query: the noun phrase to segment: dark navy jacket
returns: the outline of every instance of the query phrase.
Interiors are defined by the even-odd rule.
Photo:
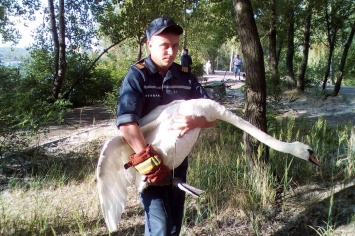
[[[186,67],[190,67],[192,65],[192,61],[191,57],[187,54],[185,54],[180,57],[181,65]]]
[[[120,88],[120,96],[118,102],[117,127],[125,123],[135,122],[139,124],[139,120],[146,115],[153,109],[158,106],[167,104],[175,100],[185,100],[201,98],[208,98],[207,92],[203,88],[192,73],[184,72],[179,64],[173,63],[164,78],[159,73],[149,55],[148,57],[131,66]]]

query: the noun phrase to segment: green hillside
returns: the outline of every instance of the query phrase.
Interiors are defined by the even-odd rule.
[[[3,62],[16,61],[20,61],[24,59],[24,58],[28,58],[30,56],[28,51],[27,50],[23,48],[9,47],[0,47],[0,61]]]

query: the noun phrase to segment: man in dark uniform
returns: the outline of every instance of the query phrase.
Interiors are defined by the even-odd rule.
[[[150,55],[142,60],[131,66],[121,86],[118,106],[117,125],[127,143],[131,146],[135,153],[130,156],[130,160],[135,169],[146,176],[150,186],[141,192],[140,197],[145,213],[145,235],[179,235],[181,229],[184,207],[185,193],[177,188],[171,185],[171,172],[162,162],[160,157],[151,145],[147,144],[139,127],[139,120],[159,105],[167,104],[175,100],[184,100],[202,98],[208,98],[207,93],[192,74],[186,71],[182,67],[174,62],[179,49],[179,35],[183,34],[183,29],[170,18],[157,18],[150,23],[146,29],[147,45],[150,51]],[[181,130],[180,136],[197,127],[203,128],[213,126],[216,122],[208,122],[204,117],[180,116],[175,119],[174,129]],[[182,164],[174,170],[174,176],[186,181],[187,168],[188,162],[186,158]],[[142,170],[141,166],[149,167]]]
[[[189,54],[188,53],[188,49],[186,48],[185,47],[182,51],[182,56],[180,57],[180,61],[182,66],[187,68],[190,73],[191,71],[192,60]],[[184,68],[183,69],[184,71]]]

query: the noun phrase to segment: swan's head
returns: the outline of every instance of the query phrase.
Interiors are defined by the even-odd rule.
[[[312,149],[310,149],[308,150],[309,154],[309,157],[308,161],[309,161],[313,164],[319,167],[320,167],[320,163],[318,159],[314,156],[314,153]]]
[[[320,163],[318,159],[315,156],[312,148],[309,146],[303,143],[299,142],[295,142],[296,146],[297,146],[295,156],[299,157],[300,158],[310,162],[315,165],[320,167]]]

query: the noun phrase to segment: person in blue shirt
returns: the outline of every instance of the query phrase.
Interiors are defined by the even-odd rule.
[[[187,48],[183,48],[181,57],[180,58],[181,65],[184,67],[187,67],[189,72],[191,72],[192,59],[190,55],[188,54],[188,50]]]
[[[240,81],[240,72],[242,64],[243,64],[242,59],[240,56],[241,55],[237,55],[233,60],[233,64],[234,68],[233,69],[234,73],[234,77],[238,76],[237,75],[237,73]]]
[[[131,66],[126,75],[120,89],[120,96],[118,102],[118,111],[116,124],[125,140],[132,148],[134,152],[129,158],[135,169],[146,176],[150,185],[140,193],[140,198],[145,214],[145,236],[152,236],[179,235],[181,229],[184,209],[185,193],[179,189],[171,185],[171,172],[161,161],[160,157],[151,145],[147,143],[139,127],[139,120],[157,106],[167,104],[175,100],[183,100],[203,98],[208,98],[207,93],[194,76],[180,65],[173,62],[179,50],[179,36],[183,33],[183,29],[170,18],[164,17],[153,20],[146,28],[147,46],[150,51],[150,55]],[[214,126],[217,121],[209,122],[204,117],[182,116],[175,119],[174,129],[181,130],[180,136],[184,135],[191,130],[198,127],[203,128]],[[182,164],[174,170],[174,176],[186,182],[188,162],[186,157]],[[149,166],[143,170],[139,166]]]

